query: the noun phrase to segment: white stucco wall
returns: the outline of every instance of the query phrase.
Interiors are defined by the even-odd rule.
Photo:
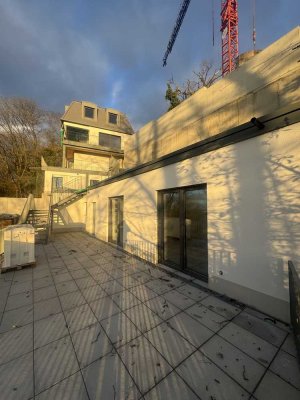
[[[150,251],[155,251],[157,243],[157,190],[203,183],[207,183],[209,273],[209,286],[222,292],[222,287],[232,287],[236,298],[241,293],[240,299],[256,306],[260,301],[262,310],[271,312],[273,299],[278,300],[279,308],[283,305],[282,309],[277,312],[273,301],[274,315],[288,321],[288,283],[287,260],[300,261],[300,245],[299,230],[300,216],[299,197],[300,133],[300,123],[276,131],[205,154],[130,178],[101,187],[90,192],[87,196],[88,203],[96,202],[96,236],[103,240],[108,240],[108,197],[124,195],[124,240],[133,243],[142,243]],[[91,232],[91,223],[87,220],[87,230]],[[242,288],[249,289],[246,299]],[[255,293],[262,296],[255,299]]]

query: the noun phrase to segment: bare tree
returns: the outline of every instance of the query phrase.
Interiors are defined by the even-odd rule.
[[[49,125],[45,119],[46,113],[38,107],[34,101],[22,98],[6,98],[2,97],[0,100],[0,161],[2,172],[0,192],[4,195],[13,195],[18,197],[25,196],[34,189],[35,183],[35,172],[30,168],[40,166],[40,158],[44,148],[50,144],[45,134]],[[11,193],[13,187],[15,192]]]
[[[172,78],[167,84],[167,89],[165,99],[170,102],[169,111],[175,107],[193,94],[198,90],[203,87],[210,87],[215,81],[219,79],[221,75],[220,70],[214,68],[212,62],[204,61],[200,66],[199,71],[193,71],[195,78],[193,79],[188,79],[180,86],[174,82]]]

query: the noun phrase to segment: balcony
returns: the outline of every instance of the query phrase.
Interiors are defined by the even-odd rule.
[[[37,266],[1,275],[3,315],[0,327],[0,386],[3,399],[112,399],[211,399],[230,400],[255,398],[259,400],[284,399],[299,400],[300,375],[296,359],[296,351],[290,327],[244,305],[216,295],[193,281],[177,276],[161,268],[150,265],[83,233],[67,233],[54,235],[52,243],[36,246]]]

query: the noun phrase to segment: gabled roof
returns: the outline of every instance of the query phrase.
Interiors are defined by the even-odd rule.
[[[126,115],[118,110],[107,108],[98,107],[97,105],[89,102],[79,101],[72,101],[70,105],[66,107],[65,112],[61,118],[61,122],[68,122],[80,124],[82,125],[95,127],[101,129],[105,129],[117,132],[123,133],[130,134],[130,135],[134,133],[133,129]],[[87,118],[84,117],[83,110],[84,106],[92,107],[96,109],[95,119]],[[118,115],[118,124],[112,124],[108,122],[108,117],[109,113],[113,113]]]

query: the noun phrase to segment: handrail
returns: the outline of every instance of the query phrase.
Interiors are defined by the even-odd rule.
[[[289,277],[289,282],[290,304],[290,309],[291,323],[293,328],[295,340],[298,356],[298,361],[300,366],[300,279],[297,273],[292,261],[288,261]]]
[[[26,201],[21,214],[18,220],[18,224],[24,224],[26,221],[30,210],[34,208],[34,196],[31,194],[30,193]]]

